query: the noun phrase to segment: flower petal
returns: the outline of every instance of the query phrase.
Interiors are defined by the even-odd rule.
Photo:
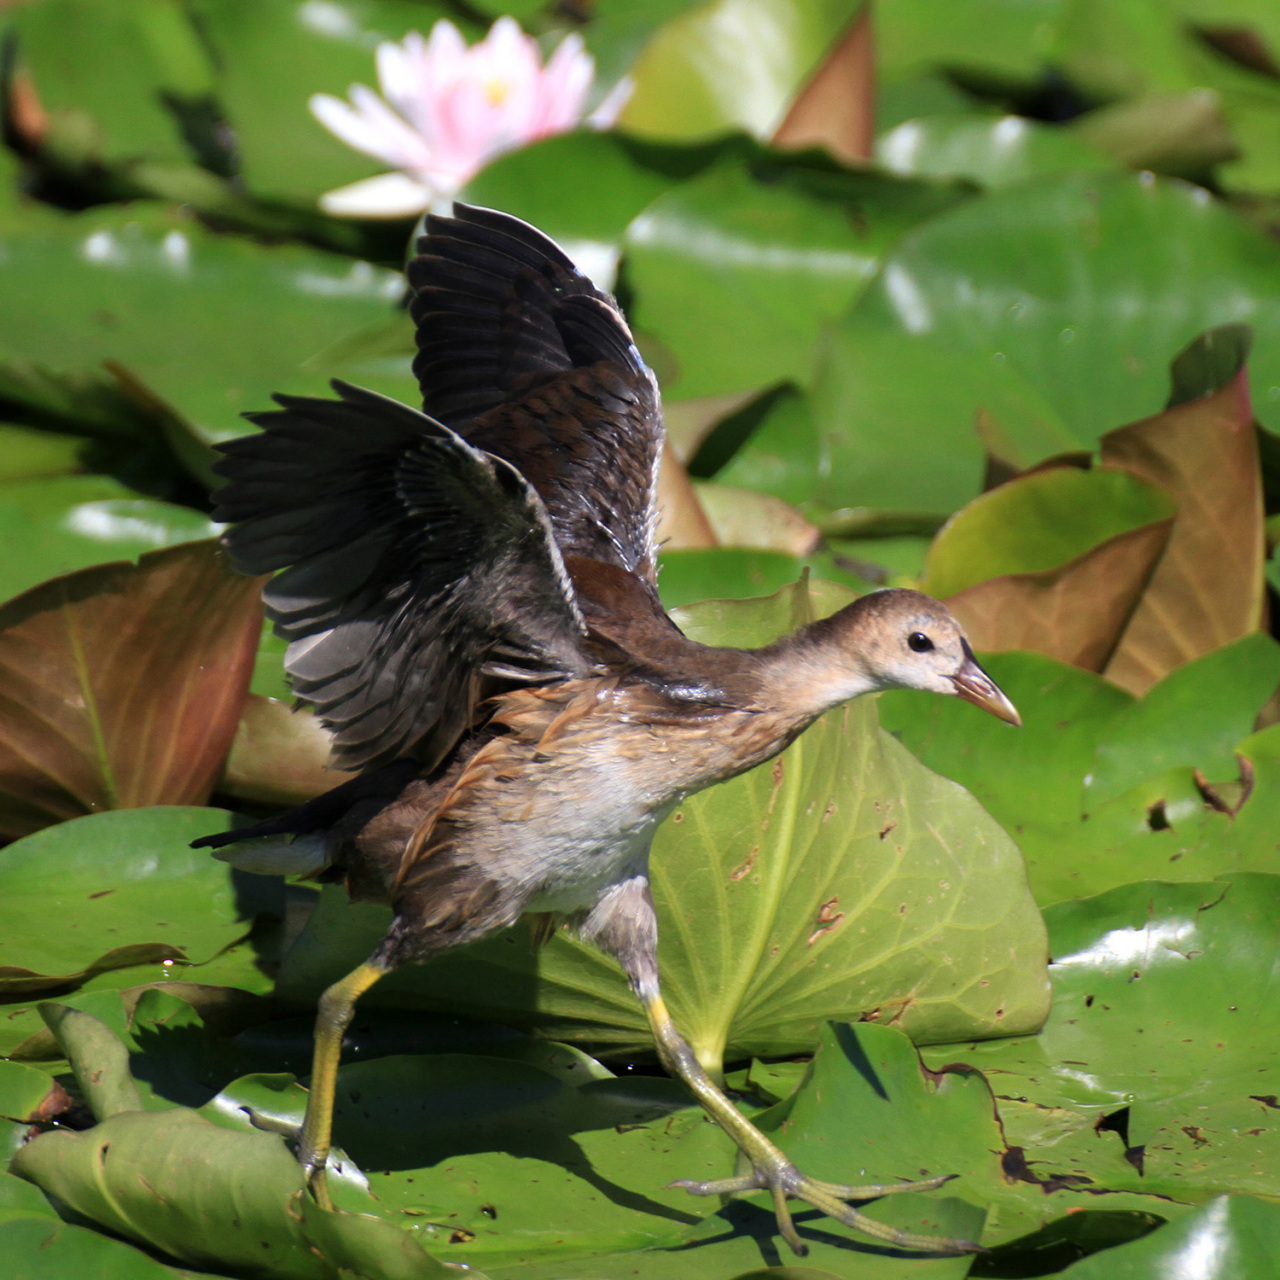
[[[413,216],[422,212],[430,203],[436,192],[431,186],[400,172],[395,172],[360,181],[326,193],[320,197],[320,206],[325,212],[338,216],[376,218],[399,218]]]
[[[635,80],[627,74],[619,80],[587,118],[585,123],[592,129],[605,130],[612,128],[629,100],[635,87]]]
[[[361,85],[352,85],[351,90],[355,107],[329,94],[315,94],[309,100],[309,107],[316,119],[349,146],[398,167],[404,167],[415,157],[416,135],[401,122],[403,134],[388,126],[385,116],[398,119],[369,89]],[[376,108],[369,110],[370,104],[377,104]]]

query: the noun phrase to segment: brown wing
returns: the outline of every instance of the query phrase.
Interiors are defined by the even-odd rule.
[[[455,204],[455,218],[430,216],[407,274],[416,294],[410,309],[418,327],[419,354],[414,363],[426,410],[475,446],[516,466],[543,499],[561,552],[620,566],[647,582],[656,602],[655,480],[664,435],[656,381],[640,356],[616,301],[594,286],[550,239],[518,219],[492,211]]]
[[[226,444],[216,470],[229,481],[216,495],[215,519],[233,524],[223,538],[238,569],[253,575],[283,569],[262,593],[276,630],[290,641],[284,664],[298,696],[312,703],[334,735],[334,763],[343,768],[367,767],[410,755],[433,765],[469,724],[483,673],[519,680],[542,680],[582,673],[591,666],[581,647],[585,627],[542,501],[512,465],[483,453],[419,411],[337,381],[338,400],[277,396],[281,410],[251,415],[264,431]]]

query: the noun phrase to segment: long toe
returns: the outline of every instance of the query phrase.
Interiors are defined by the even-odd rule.
[[[943,1255],[962,1255],[982,1252],[982,1247],[974,1242],[958,1238],[930,1236],[901,1230],[876,1221],[844,1202],[848,1200],[865,1200],[903,1191],[925,1192],[934,1190],[951,1180],[951,1175],[921,1181],[859,1186],[831,1183],[809,1178],[790,1162],[776,1167],[753,1166],[751,1172],[730,1178],[703,1182],[683,1180],[669,1184],[697,1195],[738,1195],[767,1189],[772,1195],[779,1231],[795,1253],[803,1257],[807,1250],[797,1233],[786,1204],[787,1197],[797,1199],[876,1240],[896,1248]]]

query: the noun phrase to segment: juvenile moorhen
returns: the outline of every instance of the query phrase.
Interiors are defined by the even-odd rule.
[[[903,686],[959,696],[1016,725],[1017,710],[977,664],[960,627],[944,605],[911,590],[878,591],[780,641],[758,650],[705,647],[686,638],[662,610],[656,586],[655,484],[664,431],[657,387],[614,300],[587,280],[553,241],[510,215],[458,205],[453,218],[431,216],[409,269],[424,412],[337,381],[335,400],[277,396],[279,410],[249,415],[262,432],[223,445],[215,518],[231,525],[224,539],[236,567],[250,575],[283,570],[263,590],[297,696],[312,705],[333,735],[333,764],[358,776],[281,818],[195,842],[250,870],[344,880],[353,896],[391,904],[395,919],[370,958],[321,997],[311,1089],[298,1155],[318,1202],[329,1204],[325,1173],[340,1045],[358,997],[387,972],[505,928],[525,912],[556,914],[620,963],[647,1012],[661,1059],[748,1157],[751,1172],[719,1181],[678,1183],[699,1196],[769,1189],[782,1235],[799,1255],[805,1252],[785,1202],[792,1196],[886,1243],[955,1254],[978,1248],[967,1241],[914,1235],[873,1222],[844,1201],[935,1187],[946,1180],[854,1187],[811,1180],[744,1118],[705,1072],[667,1013],[660,992],[647,861],[654,830],[683,797],[770,760],[826,710],[866,692]]]

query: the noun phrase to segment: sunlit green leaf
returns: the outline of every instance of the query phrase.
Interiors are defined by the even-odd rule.
[[[1280,646],[1270,636],[1257,632],[1174,671],[1112,722],[1097,748],[1097,758],[1085,781],[1086,811],[1118,795],[1147,776],[1178,765],[1189,765],[1199,770],[1206,782],[1234,781],[1239,771],[1234,749],[1252,730],[1259,710],[1280,683]]]
[[[919,344],[922,354],[941,347],[1016,372],[1052,403],[1081,445],[1090,446],[1115,423],[1145,417],[1167,401],[1167,360],[1199,332],[1225,322],[1253,323],[1258,337],[1251,378],[1261,404],[1280,379],[1280,262],[1271,241],[1199,190],[1175,181],[1121,176],[1070,174],[995,192],[930,221],[897,247],[855,308],[849,323],[895,332],[904,346]]]
[[[278,882],[247,876],[186,846],[192,838],[229,827],[235,819],[224,811],[177,806],[96,814],[50,828],[0,849],[0,895],[4,899],[5,927],[0,932],[0,989],[10,996],[75,986],[96,970],[147,965],[146,978],[195,976],[184,965],[204,962],[247,933],[254,914],[279,902]]]
[[[185,217],[152,207],[87,212],[37,223],[1,237],[3,289],[24,303],[0,314],[0,390],[19,398],[30,394],[26,363],[75,374],[96,370],[104,360],[118,363],[207,442],[244,434],[241,411],[268,409],[275,391],[328,395],[327,378],[339,375],[411,401],[417,399],[406,356],[397,360],[347,359],[316,365],[311,362],[347,335],[391,316],[405,286],[399,274],[302,246],[266,246],[209,232]]]
[[[1138,1240],[1076,1264],[1063,1273],[1070,1280],[1158,1280],[1177,1275],[1195,1275],[1198,1280],[1269,1280],[1280,1245],[1280,1209],[1273,1202],[1241,1194],[1216,1198],[1193,1215]]]
[[[993,119],[981,116],[952,114],[908,120],[877,139],[876,157],[888,170],[905,176],[969,178],[988,187],[1002,187],[1050,173],[1099,170],[1116,167],[1112,159],[1069,133],[1013,115]]]
[[[783,496],[794,502],[807,497],[828,508],[867,506],[949,514],[982,490],[986,459],[978,419],[985,414],[1003,459],[1019,469],[1080,446],[1039,387],[1007,366],[943,349],[938,343],[913,343],[867,326],[840,326],[828,334],[820,350],[810,402],[818,444],[814,479],[809,493]],[[772,445],[763,438],[749,441],[738,464],[745,467],[752,452]],[[795,451],[799,443],[781,446]],[[725,475],[726,482],[742,482]]]
[[[964,198],[956,189],[875,175],[809,170],[778,159],[752,167],[721,166],[660,196],[631,224],[627,236],[627,277],[637,294],[630,318],[642,333],[658,339],[676,363],[663,388],[688,398],[749,390],[786,378],[805,383],[811,377],[814,347],[821,325],[845,310],[877,267],[883,254],[909,227]]]
[[[0,538],[10,553],[0,564],[0,599],[8,599],[48,579],[93,565],[131,559],[157,548],[214,537],[219,529],[205,515],[186,507],[145,498],[109,477],[86,475],[16,481],[0,485]],[[51,441],[66,438],[44,436]]]
[[[771,137],[801,86],[861,7],[857,0],[715,0],[673,20],[657,33],[634,68],[636,87],[619,120],[623,127],[642,136],[667,139],[696,137],[743,128],[763,140]]]
[[[977,498],[954,517],[930,547],[925,570],[926,590],[944,598],[991,577],[1051,569],[1126,531],[1171,517],[1177,505],[1161,490],[1120,469],[1059,467],[1016,478]]]
[[[1127,885],[1093,898],[1060,904],[1045,911],[1053,950],[1054,1009],[1043,1032],[1036,1038],[927,1051],[929,1062],[962,1060],[988,1073],[1011,1141],[1021,1144],[1041,1177],[1075,1174],[1115,1190],[1147,1191],[1176,1203],[1201,1202],[1224,1191],[1273,1193],[1280,1161],[1271,1134],[1277,1067],[1268,1032],[1276,1015],[1271,959],[1280,903],[1280,876],[1241,873],[1208,883]]]
[[[999,1076],[986,1077],[956,1059],[955,1046],[948,1046],[951,1056],[935,1060],[935,1074],[923,1072],[917,1051],[904,1036],[886,1027],[831,1025],[825,1028],[809,1071],[797,1092],[762,1115],[759,1122],[801,1168],[824,1180],[887,1183],[918,1177],[954,1175],[944,1188],[927,1196],[894,1195],[865,1206],[865,1212],[876,1219],[901,1200],[926,1208],[937,1203],[967,1207],[969,1216],[960,1233],[991,1247],[1034,1232],[1061,1216],[1095,1207],[1081,1184],[1046,1182],[1036,1167],[1019,1166],[1021,1151],[1011,1146],[1000,1127]],[[1109,1208],[1159,1210],[1164,1201],[1152,1194],[1109,1199]]]
[[[178,1273],[132,1246],[81,1226],[58,1221],[52,1222],[34,1216],[8,1220],[0,1219],[0,1244],[13,1280],[64,1280],[68,1276],[91,1277],[95,1280],[177,1280]]]

